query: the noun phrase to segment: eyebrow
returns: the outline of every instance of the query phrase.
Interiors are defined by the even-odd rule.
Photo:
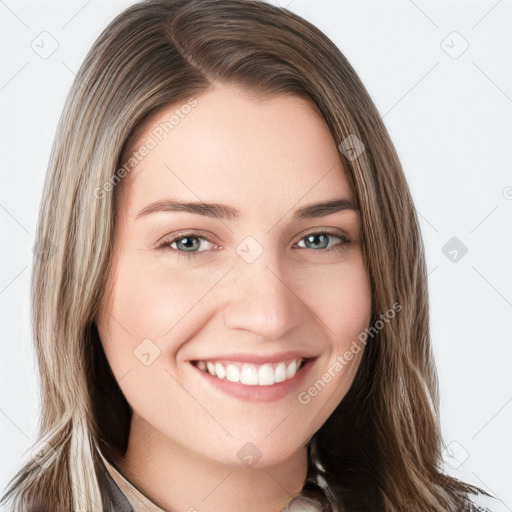
[[[136,215],[135,220],[148,215],[158,212],[167,212],[178,211],[191,213],[219,219],[236,220],[240,219],[240,211],[233,207],[222,203],[186,202],[167,199],[154,202],[145,207]],[[359,211],[349,199],[341,198],[340,198],[308,205],[297,210],[292,217],[292,221],[296,221],[301,219],[323,217],[340,211],[347,210]]]

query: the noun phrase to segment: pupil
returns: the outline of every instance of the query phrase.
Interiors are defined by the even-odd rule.
[[[195,239],[192,237],[185,237],[180,240],[180,244],[186,248],[193,248]],[[186,240],[190,243],[183,243],[184,240]],[[190,244],[191,240],[193,242]]]
[[[322,242],[315,242],[315,240],[320,238],[321,237],[325,238],[324,239],[324,246],[327,239],[327,238],[325,234],[316,235],[316,234],[314,235],[309,235],[309,240],[314,244],[318,243],[322,244]]]

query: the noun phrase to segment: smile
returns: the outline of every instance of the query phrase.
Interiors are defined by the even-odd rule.
[[[318,357],[302,357],[290,354],[285,358],[268,358],[274,360],[266,362],[264,357],[250,356],[244,357],[245,361],[238,361],[222,358],[217,359],[189,360],[192,367],[207,385],[211,386],[218,391],[236,398],[253,402],[272,402],[294,396],[307,377]]]
[[[235,383],[240,383],[249,386],[271,386],[275,384],[284,382],[293,378],[306,362],[305,358],[269,363],[257,364],[232,361],[205,361],[201,360],[192,362],[198,369],[216,378]]]

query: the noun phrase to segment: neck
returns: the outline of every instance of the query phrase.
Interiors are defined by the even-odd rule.
[[[278,512],[283,510],[289,500],[301,491],[306,480],[308,463],[306,446],[302,447],[288,459],[278,464],[261,468],[226,464],[214,461],[173,442],[173,440],[155,431],[141,418],[135,414],[132,418],[128,446],[125,457],[119,463],[119,467],[129,480],[133,483],[161,508],[168,512],[240,512]]]

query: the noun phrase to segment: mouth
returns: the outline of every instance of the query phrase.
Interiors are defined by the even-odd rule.
[[[189,362],[196,373],[210,388],[239,399],[251,402],[271,402],[292,397],[294,392],[301,386],[318,357],[289,359],[284,361],[268,362],[260,364],[238,361],[216,360],[194,360]]]
[[[249,386],[270,386],[293,379],[295,376],[311,358],[300,358],[277,362],[258,364],[248,363],[236,361],[209,361],[201,360],[191,361],[191,364],[203,372],[218,379],[224,380]]]

